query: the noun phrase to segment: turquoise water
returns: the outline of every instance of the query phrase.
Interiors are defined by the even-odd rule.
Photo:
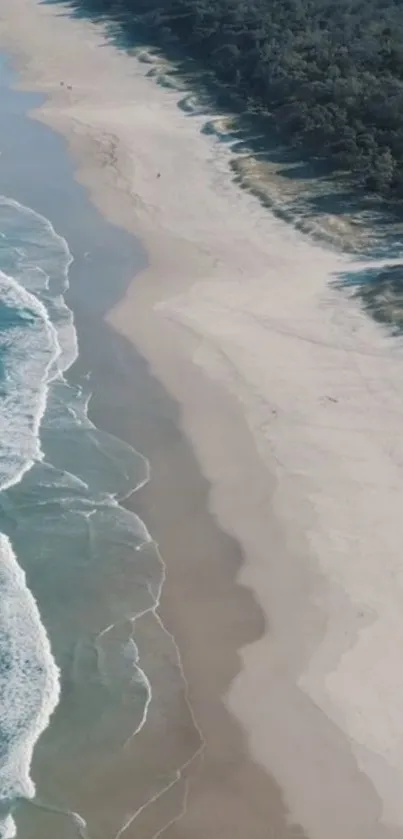
[[[62,709],[60,732],[52,732],[52,751],[57,740],[67,772],[86,762],[78,733],[85,724],[85,735],[103,753],[109,737],[115,740],[118,705],[120,736],[129,737],[143,724],[151,692],[147,677],[141,669],[132,629],[136,614],[151,610],[158,601],[161,569],[144,549],[151,539],[140,519],[120,506],[118,502],[148,479],[148,461],[128,446],[94,427],[86,415],[90,396],[88,378],[73,386],[64,376],[78,355],[78,348],[72,313],[64,301],[72,255],[66,242],[43,216],[11,199],[0,197],[0,345],[1,367],[0,419],[1,435],[0,466],[0,587],[2,592],[0,614],[0,691],[2,695],[0,725],[0,837],[7,839],[16,834],[12,813],[20,798],[35,799],[35,788],[29,774],[33,751],[39,735],[48,725],[58,727],[57,713],[62,681],[62,705],[73,691],[75,708]],[[40,805],[70,809],[59,798],[64,784],[58,780],[58,802],[48,789],[49,801],[37,797]],[[81,752],[74,760],[68,749],[77,750]],[[114,720],[113,731],[108,730],[107,718]],[[92,679],[88,683],[88,668],[91,661]],[[66,778],[66,788],[71,790],[71,779]],[[85,817],[80,815],[77,823],[84,825]]]
[[[170,681],[177,665],[171,639],[163,634],[154,613],[163,577],[162,561],[142,521],[118,503],[148,480],[148,461],[130,446],[96,427],[88,418],[93,374],[79,348],[70,298],[76,299],[81,319],[81,339],[92,344],[86,317],[99,320],[144,259],[136,242],[104,222],[85,199],[84,190],[73,182],[71,167],[61,140],[24,114],[39,98],[10,89],[12,76],[0,58],[0,631],[0,839],[58,839],[112,837],[140,810],[172,784],[176,777],[168,753],[162,757],[159,701],[153,686],[156,726],[146,728],[152,687],[142,664],[163,661],[161,681]],[[138,650],[138,636],[142,644],[142,657]],[[76,291],[68,289],[73,277]]]
[[[186,684],[175,642],[156,611],[165,569],[157,548],[139,517],[121,504],[148,479],[149,463],[135,448],[138,439],[150,457],[179,442],[177,410],[150,374],[143,359],[105,324],[104,315],[122,296],[133,275],[147,263],[139,241],[104,221],[74,178],[74,171],[62,138],[25,114],[41,101],[40,97],[11,89],[12,75],[0,57],[0,673],[0,838],[16,835],[21,839],[149,839],[158,835],[182,813],[188,789],[182,772],[200,749],[200,735],[188,703]],[[142,508],[135,493],[129,502],[130,509]]]

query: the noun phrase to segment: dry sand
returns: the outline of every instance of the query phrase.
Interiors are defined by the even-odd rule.
[[[181,93],[160,87],[146,75],[149,65],[106,44],[102,27],[69,18],[61,5],[42,5],[34,0],[1,0],[0,41],[17,56],[27,87],[49,94],[37,116],[67,136],[78,163],[78,179],[90,189],[94,202],[111,220],[138,234],[147,247],[151,267],[133,282],[125,298],[110,315],[110,322],[138,347],[181,408],[182,423],[210,487],[209,503],[221,526],[239,541],[245,558],[238,580],[253,591],[267,621],[264,636],[241,649],[242,666],[224,700],[246,732],[251,755],[281,785],[291,821],[300,824],[311,839],[377,839],[403,836],[403,672],[400,661],[403,641],[402,388],[403,350],[401,339],[391,338],[367,318],[354,300],[334,288],[337,275],[357,268],[336,252],[319,246],[274,217],[230,180],[230,149],[200,132],[206,118],[177,108]],[[206,652],[202,644],[225,646],[225,620],[204,634],[197,620],[194,636],[181,635],[180,602],[176,619],[179,644],[202,729],[218,750],[228,748],[218,726],[208,729],[216,710],[202,690]],[[202,814],[190,806],[177,836],[196,837]],[[219,799],[205,836],[222,837]],[[244,837],[281,835],[267,825],[267,832],[243,832]],[[197,591],[189,590],[197,618]],[[168,590],[170,556],[167,536]],[[204,652],[196,658],[196,642]]]

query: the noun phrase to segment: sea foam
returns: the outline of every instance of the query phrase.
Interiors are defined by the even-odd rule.
[[[36,792],[29,776],[29,771],[34,746],[39,736],[47,726],[50,716],[58,701],[59,691],[59,681],[58,670],[52,656],[49,641],[41,620],[36,602],[27,585],[25,575],[19,566],[8,538],[0,535],[0,733],[0,838],[7,839],[15,835],[15,827],[9,812],[18,798],[32,798]]]
[[[64,302],[63,293],[68,285],[68,269],[72,259],[67,243],[44,217],[10,199],[0,198],[0,492],[16,485],[35,462],[41,460],[40,429],[46,407],[50,383],[61,377],[77,356],[77,343],[72,314]],[[11,813],[18,799],[35,797],[35,788],[29,773],[35,743],[47,725],[59,698],[59,674],[37,604],[15,555],[8,537],[0,533],[0,839],[10,839],[17,832]]]

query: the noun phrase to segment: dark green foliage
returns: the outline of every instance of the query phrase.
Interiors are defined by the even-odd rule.
[[[208,67],[245,108],[272,114],[276,129],[283,138],[307,155],[327,160],[334,171],[348,172],[354,183],[397,202],[403,200],[403,0],[72,0],[72,5],[95,14],[106,14],[129,30],[140,22],[156,30],[174,34],[184,50]]]
[[[403,265],[386,266],[382,268],[368,268],[341,275],[337,284],[340,288],[346,287],[354,289],[354,294],[364,305],[374,318],[381,323],[389,326],[395,334],[401,334],[403,330]]]

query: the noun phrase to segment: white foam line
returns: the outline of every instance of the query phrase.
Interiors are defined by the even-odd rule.
[[[57,233],[50,220],[35,210],[26,206],[15,200],[1,194],[0,199],[0,205],[7,206],[11,206],[20,211],[24,214],[40,220],[52,235],[62,246],[62,248],[68,258],[64,273],[67,281],[67,285],[65,286],[65,290],[68,288],[68,271],[74,259],[67,242],[64,237]]]
[[[173,818],[156,833],[150,839],[159,839],[167,829],[173,825],[178,823],[183,817],[186,814],[187,810],[189,791],[189,780],[185,778],[185,789],[183,801],[183,806],[179,814]]]
[[[70,810],[66,810],[44,802],[40,799],[37,798],[29,802],[31,805],[47,812],[55,813],[72,819],[76,824],[80,836],[84,839],[90,839],[90,836],[88,832],[88,826],[86,821],[80,814],[75,811]]]
[[[74,327],[73,316],[61,297],[62,306],[68,311],[73,334],[73,352],[68,352],[68,362],[62,363],[63,348],[58,330],[52,320],[47,307],[42,301],[41,296],[26,288],[24,281],[20,281],[0,270],[0,279],[5,281],[5,302],[10,296],[12,303],[17,296],[17,301],[32,311],[36,318],[40,319],[46,334],[49,357],[41,372],[41,378],[37,385],[31,430],[33,445],[25,461],[15,473],[2,482],[1,492],[19,483],[25,473],[30,470],[36,461],[43,461],[44,455],[41,447],[40,432],[42,421],[46,410],[50,384],[60,376],[62,371],[68,369],[78,355],[77,337]],[[59,671],[53,658],[50,643],[44,626],[41,619],[36,601],[26,583],[25,575],[19,565],[6,536],[0,535],[3,550],[2,563],[8,562],[24,591],[32,610],[33,616],[38,625],[39,640],[42,642],[44,658],[48,673],[46,690],[50,691],[49,680],[53,680],[52,694],[47,697],[47,706],[43,704],[46,698],[45,693],[34,726],[30,726],[25,738],[26,756],[26,766],[19,767],[27,776],[26,784],[32,784],[32,797],[36,792],[29,775],[33,750],[39,736],[47,726],[51,715],[58,703],[60,690]],[[57,234],[49,220],[32,210],[11,199],[0,195],[0,206],[15,208],[21,215],[33,218],[51,234],[51,239],[58,242],[64,257],[61,265],[63,290],[68,287],[68,271],[73,259],[66,240]],[[86,822],[78,813],[71,813],[83,839],[89,839],[86,829]],[[48,292],[50,276],[38,266],[38,270],[44,275],[44,289]],[[25,248],[16,249],[21,258],[25,258]],[[24,798],[30,799],[31,787]]]
[[[180,780],[180,771],[182,770],[177,770],[175,779],[160,791],[150,798],[148,801],[135,811],[135,812],[120,829],[115,836],[114,839],[119,839],[124,833],[133,823],[138,816],[146,809],[152,804],[159,800],[160,798]]]
[[[161,578],[155,598],[154,605],[142,611],[134,617],[128,619],[132,621],[133,629],[136,622],[147,614],[152,614],[156,619],[165,635],[167,636],[173,645],[176,655],[181,677],[185,687],[185,700],[189,710],[194,726],[198,733],[202,743],[205,743],[202,732],[196,720],[189,698],[189,686],[183,668],[180,652],[174,636],[165,626],[158,612],[164,584],[166,580],[166,566],[159,551],[157,543],[153,540],[150,540],[154,545],[162,569]],[[125,745],[130,743],[133,738],[140,729],[133,733]],[[154,597],[151,588],[151,584],[146,584],[151,597]],[[147,710],[152,698],[151,684],[150,686],[150,702],[148,703]],[[145,673],[139,668],[144,675],[145,680],[149,683],[148,679]]]
[[[167,784],[163,789],[153,795],[142,805],[135,812],[120,829],[113,839],[119,839],[138,817],[143,812],[150,806],[155,803],[179,782],[182,778],[182,772],[191,765],[203,751],[205,746],[205,741],[203,737],[201,745],[190,758],[181,765],[175,772],[175,776],[172,781]],[[187,803],[189,788],[189,782],[185,778],[185,787],[184,802],[180,813],[174,817],[155,834],[153,835],[152,839],[156,839],[163,834],[168,827],[177,822],[185,815],[187,808]],[[190,706],[189,707],[190,711],[193,716]],[[200,731],[199,727],[196,728]]]
[[[193,755],[177,769],[174,780],[158,793],[150,798],[131,818],[124,828],[119,831],[114,839],[120,839],[122,834],[146,808],[155,802],[181,780],[183,771],[203,753],[206,743],[203,734],[195,716],[189,697],[189,685],[183,667],[179,648],[173,635],[165,626],[158,612],[163,588],[166,578],[166,566],[159,551],[157,543],[153,542],[161,564],[162,573],[157,595],[154,606],[142,612],[133,619],[133,624],[147,613],[152,613],[165,634],[170,640],[174,647],[182,680],[185,688],[185,699],[194,727],[200,737],[200,745]],[[182,811],[158,832],[153,839],[159,836],[167,829],[169,825],[178,821],[185,814],[187,807],[188,785],[187,783]],[[145,677],[150,687],[150,693],[149,700],[146,704],[142,723],[129,739],[125,745],[129,744],[146,722],[149,707],[152,700],[152,691],[149,679]],[[150,584],[148,588],[152,596]]]
[[[156,597],[152,593],[151,584],[147,584],[148,590],[155,604],[143,610],[133,617],[124,617],[130,621],[134,632],[136,622],[147,614],[153,615],[164,633],[170,640],[174,648],[182,681],[184,685],[184,696],[194,727],[198,734],[200,741],[200,745],[190,757],[176,770],[174,779],[161,790],[152,796],[133,813],[113,838],[119,839],[138,817],[146,809],[156,802],[181,780],[184,770],[190,766],[205,749],[206,742],[201,729],[196,719],[189,697],[189,685],[185,675],[179,648],[173,634],[165,626],[158,612],[164,584],[166,579],[166,566],[163,560],[156,542],[150,536],[150,542],[154,545],[161,567],[161,577],[159,582]],[[152,686],[144,670],[139,665],[140,655],[136,644],[137,655],[135,666],[147,688],[147,698],[140,723],[124,744],[123,748],[128,747],[146,724],[148,713],[152,700]],[[186,786],[183,806],[179,814],[172,819],[151,838],[156,839],[172,824],[180,820],[187,810],[188,784],[186,779]],[[97,636],[95,643],[115,628],[120,622],[106,626]]]
[[[50,319],[48,310],[39,297],[14,278],[0,270],[0,277],[5,278],[9,287],[15,291],[17,295],[41,317],[46,328],[54,343],[54,351],[44,369],[44,376],[38,398],[38,403],[33,425],[33,433],[37,446],[36,451],[32,455],[13,477],[5,481],[1,486],[1,490],[6,490],[19,483],[25,473],[31,469],[35,461],[44,459],[40,444],[40,428],[46,409],[50,384],[56,380],[64,371],[68,369],[77,357],[78,353],[77,335],[72,321],[74,336],[74,345],[72,357],[66,364],[62,365],[58,362],[62,355],[62,346],[59,340],[59,334],[57,329]],[[69,287],[68,276],[69,267],[74,260],[65,238],[57,234],[51,222],[42,215],[12,199],[5,196],[0,196],[0,206],[13,207],[23,215],[39,220],[61,246],[66,258],[63,268],[64,284],[64,291]],[[55,373],[51,372],[55,365]],[[63,299],[63,305],[68,309]]]
[[[73,479],[73,480],[77,486],[83,488],[87,492],[89,492],[90,488],[88,484],[81,478],[67,469],[56,469],[51,463],[44,459],[42,462],[44,466],[48,466],[56,471],[61,472],[65,475]],[[42,502],[34,502],[35,505]],[[48,502],[47,500],[43,503],[47,504]],[[70,497],[66,496],[66,499]],[[95,503],[92,500],[91,503]],[[65,488],[68,490],[68,487]]]
[[[1,799],[3,807],[18,799],[31,800],[35,794],[35,787],[29,775],[33,751],[38,738],[48,726],[51,715],[58,703],[60,691],[59,670],[52,656],[50,644],[45,628],[41,621],[37,603],[27,584],[25,573],[18,563],[9,539],[4,534],[0,534],[1,583],[3,600],[1,620],[1,629],[4,639],[8,639],[11,666],[8,673],[2,675],[1,683],[2,701],[2,715],[8,714],[5,726],[3,717],[0,725],[4,734],[9,735],[11,724],[14,731],[1,763]],[[30,715],[25,717],[27,696],[26,691],[31,689],[31,683],[33,689],[34,705],[30,707]],[[21,651],[21,645],[26,639],[28,644]],[[27,662],[30,668],[26,673],[24,667]],[[39,672],[39,682],[34,680]],[[11,806],[8,816],[11,820]],[[32,700],[32,693],[27,697]]]
[[[136,621],[148,614],[152,614],[172,644],[174,648],[184,689],[185,699],[195,729],[200,739],[200,744],[192,756],[176,770],[174,779],[142,805],[128,820],[117,833],[115,839],[119,839],[126,830],[145,809],[149,807],[181,780],[183,772],[204,750],[205,742],[202,732],[196,720],[189,698],[189,686],[184,672],[179,649],[174,637],[166,628],[158,612],[163,588],[166,578],[166,567],[156,544],[144,526],[148,538],[135,549],[140,550],[147,544],[154,543],[161,569],[161,576],[155,596],[149,583],[148,590],[155,603],[134,617],[129,618],[134,636]],[[58,340],[58,333],[50,320],[46,309],[38,298],[21,286],[25,293],[34,300],[43,312],[43,317],[54,335],[56,346],[56,353],[47,367],[42,396],[35,432],[37,437],[46,407],[49,385],[57,379],[64,379],[63,374],[71,365],[72,361],[65,366],[57,365],[54,376],[50,375],[51,368],[62,353],[62,348]],[[67,258],[64,268],[64,291],[68,288],[68,271],[73,259],[66,240],[57,234],[50,221],[35,211],[20,204],[12,199],[0,195],[0,205],[13,206],[21,212],[40,220],[51,233],[61,244]],[[136,644],[135,667],[147,690],[147,698],[140,723],[125,744],[125,748],[142,729],[146,723],[152,698],[152,687],[147,675],[139,664],[140,655]],[[122,496],[110,496],[119,507],[119,502],[127,500],[132,494],[147,484],[150,478],[150,464],[147,458],[136,452],[143,460],[145,467],[145,475],[142,481]],[[81,836],[85,839],[89,839],[86,821],[78,814],[47,805],[41,804],[45,809],[72,817],[77,824]],[[187,810],[188,783],[185,778],[186,786],[183,807],[179,813],[152,838],[157,839],[171,824],[179,820]],[[95,643],[112,630],[116,624],[111,624],[98,634]],[[74,359],[78,354],[78,346],[73,321],[72,323],[75,338]],[[91,398],[89,393],[84,410],[86,416]],[[90,489],[85,482],[81,482],[86,489]],[[87,513],[89,519],[93,510]],[[28,470],[34,461],[27,465]],[[6,278],[14,283],[13,278]],[[101,651],[97,646],[98,655]],[[39,448],[39,456],[42,454]],[[19,481],[23,473],[18,477]]]
[[[44,379],[42,383],[42,388],[38,398],[38,405],[33,424],[33,435],[36,441],[37,447],[36,453],[29,458],[15,475],[2,483],[0,490],[2,491],[10,488],[20,482],[24,474],[29,471],[36,460],[41,460],[43,456],[40,446],[39,439],[39,432],[41,424],[46,408],[49,385],[54,377],[49,378],[50,370],[60,354],[60,346],[57,337],[57,331],[49,318],[46,308],[36,295],[28,291],[12,277],[0,271],[0,278],[4,278],[12,289],[20,296],[22,300],[34,310],[35,314],[39,314],[45,325],[55,344],[54,351],[44,369]]]

